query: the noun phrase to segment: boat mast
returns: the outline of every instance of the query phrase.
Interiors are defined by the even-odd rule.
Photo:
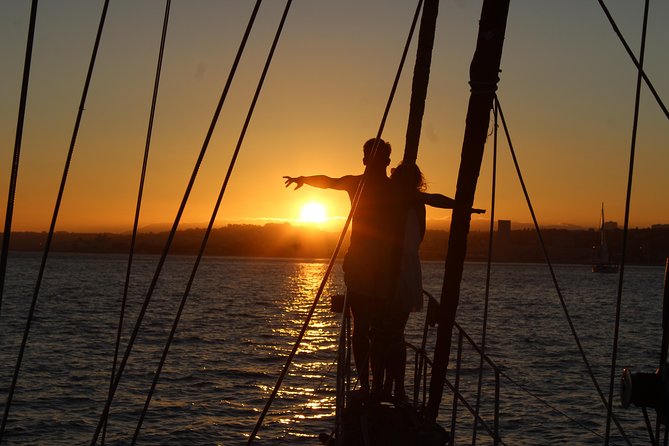
[[[460,286],[467,245],[467,240],[470,224],[470,212],[473,202],[487,135],[489,127],[490,115],[496,91],[508,10],[510,0],[484,0],[482,9],[476,48],[470,67],[470,82],[471,90],[455,198],[458,206],[453,210],[438,320],[438,330],[426,417],[430,420],[436,420],[443,393],[450,352],[452,331],[459,301]]]
[[[425,0],[423,7],[419,32],[417,50],[412,83],[412,90],[406,136],[405,148],[403,162],[409,164],[415,164],[417,155],[428,87],[437,16],[438,12],[439,0]]]
[[[605,232],[605,227],[604,206],[602,202],[601,212],[600,225],[600,248],[599,259],[600,263],[610,263],[610,258]]]

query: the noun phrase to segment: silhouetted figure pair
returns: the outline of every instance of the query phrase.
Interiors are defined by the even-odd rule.
[[[422,280],[418,249],[425,232],[425,205],[449,209],[454,207],[455,201],[443,195],[424,193],[425,183],[417,165],[400,164],[388,179],[386,169],[390,162],[391,145],[384,140],[372,138],[363,145],[363,163],[366,167],[361,194],[353,216],[350,244],[343,266],[348,301],[353,315],[353,352],[361,390],[366,394],[370,391],[369,372],[370,355],[373,373],[373,397],[381,399],[389,399],[394,386],[394,397],[400,401],[405,401],[404,381],[406,354],[404,339],[404,329],[410,312],[422,309]],[[285,186],[295,185],[297,190],[305,184],[315,187],[347,191],[352,203],[364,175],[349,175],[337,178],[316,174],[315,176],[285,177]]]

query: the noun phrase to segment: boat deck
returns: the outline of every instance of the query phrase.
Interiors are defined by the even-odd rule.
[[[400,405],[396,406],[387,402],[364,402],[353,398],[343,413],[342,441],[339,443],[332,439],[325,444],[332,445],[342,444],[348,446],[392,446],[396,445],[409,446],[434,446],[447,444],[450,436],[440,425],[424,422],[414,407],[410,405]]]

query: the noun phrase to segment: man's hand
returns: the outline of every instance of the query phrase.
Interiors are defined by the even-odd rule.
[[[289,187],[290,185],[295,184],[295,189],[293,190],[296,190],[300,188],[304,185],[304,178],[302,177],[296,177],[282,176],[285,180],[285,187]]]

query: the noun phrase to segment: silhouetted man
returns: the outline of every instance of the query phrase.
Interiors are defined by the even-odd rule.
[[[391,253],[392,232],[389,222],[388,212],[393,206],[391,185],[386,170],[390,162],[391,145],[381,139],[373,138],[364,143],[363,150],[363,163],[366,167],[364,175],[349,175],[338,178],[334,178],[323,175],[292,177],[284,176],[286,188],[294,183],[297,190],[305,184],[315,187],[347,191],[352,203],[363,178],[364,182],[359,200],[353,216],[350,245],[344,261],[344,278],[347,289],[347,298],[354,317],[353,344],[353,353],[362,392],[369,392],[369,342],[370,314],[373,301],[385,292],[388,286],[386,261]]]

